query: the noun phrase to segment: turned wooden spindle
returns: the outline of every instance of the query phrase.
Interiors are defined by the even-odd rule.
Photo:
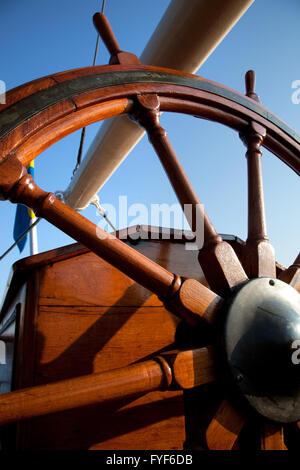
[[[39,188],[23,166],[14,156],[0,163],[0,196],[13,202],[24,204],[32,209],[38,216],[42,217],[90,249],[96,254],[140,284],[157,295],[171,311],[193,325],[202,318],[209,322],[213,322],[223,300],[196,280],[188,279],[183,279],[179,276],[171,273],[112,235],[108,233],[57,199],[54,194],[46,192]]]
[[[132,115],[137,122],[146,130],[149,140],[153,146],[160,160],[174,190],[183,209],[189,204],[192,208],[191,212],[186,212],[187,219],[192,231],[196,232],[196,222],[204,218],[204,239],[209,240],[223,241],[218,234],[208,216],[204,211],[201,203],[180,162],[168,138],[167,131],[160,125],[160,103],[157,94],[149,94],[147,95],[138,95],[136,99],[138,103],[138,107],[134,109]]]
[[[203,207],[180,162],[168,138],[167,132],[160,124],[160,104],[158,96],[154,94],[136,96],[136,104],[130,116],[143,127],[147,132],[149,140],[153,146],[159,158],[182,207],[185,212],[186,217],[191,228],[196,234],[196,239],[203,243],[199,246],[199,261],[206,278],[212,290],[217,293],[222,295],[241,282],[248,279],[234,251],[230,245],[222,240],[222,237],[218,234]],[[191,209],[189,212],[185,210],[188,205]],[[203,233],[200,231],[203,226]]]
[[[240,133],[240,137],[247,149],[246,155],[247,161],[248,189],[248,235],[246,245],[244,252],[244,266],[249,277],[252,278],[265,276],[276,277],[276,273],[275,252],[267,236],[266,220],[264,198],[261,158],[262,157],[261,146],[267,136],[266,128],[254,121],[250,121],[248,128]],[[260,97],[255,93],[256,76],[254,70],[250,70],[245,74],[246,96],[260,103]]]
[[[247,148],[246,154],[248,175],[248,241],[261,240],[268,240],[267,235],[265,210],[261,161],[262,152],[261,152],[260,147],[266,135],[266,129],[256,123],[251,122],[249,128],[241,137]]]
[[[168,352],[150,360],[105,372],[97,373],[37,386],[27,388],[0,395],[0,426],[7,423],[35,417],[80,407],[106,403],[115,400],[136,396],[157,390],[180,389],[188,389],[217,380],[214,362],[214,351],[210,348],[201,348],[192,350]]]
[[[248,188],[248,234],[245,251],[245,259],[244,263],[247,274],[252,278],[265,276],[276,277],[276,273],[275,254],[267,236],[266,220],[264,198],[263,183],[261,161],[262,153],[260,148],[266,136],[266,129],[258,123],[251,121],[249,126],[244,132],[240,133],[240,137],[247,148],[246,156],[247,160]]]

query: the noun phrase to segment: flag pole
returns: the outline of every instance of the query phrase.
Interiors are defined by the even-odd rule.
[[[31,256],[37,254],[38,254],[38,246],[37,231],[37,227],[35,224],[31,229],[29,234],[30,238],[30,254]],[[31,226],[35,223],[36,219],[37,218],[31,218]]]
[[[30,209],[28,207],[28,213],[30,218],[30,222],[29,224],[31,228],[30,233],[29,231],[30,251],[30,256],[38,254],[38,246],[37,231],[37,227],[35,223],[36,219],[35,213]],[[28,173],[33,177],[34,177],[34,160],[32,160],[28,166],[27,169]]]

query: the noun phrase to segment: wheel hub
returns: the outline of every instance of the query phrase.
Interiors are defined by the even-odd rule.
[[[228,364],[235,381],[240,390],[250,403],[259,413],[272,420],[282,422],[292,422],[300,419],[300,295],[295,289],[280,280],[268,278],[258,278],[250,281],[239,290],[229,308],[225,328],[225,346]]]

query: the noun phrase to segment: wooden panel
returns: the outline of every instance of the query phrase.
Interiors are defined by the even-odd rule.
[[[140,286],[92,253],[83,251],[80,255],[39,267],[40,293],[34,345],[36,358],[31,384],[43,384],[94,372],[99,372],[125,366],[144,359],[148,359],[165,350],[173,349],[176,329],[179,319],[166,310],[156,296]],[[27,423],[19,424],[21,448],[45,449],[182,449],[185,437],[183,401],[182,391],[152,392],[142,397],[129,399],[103,406],[89,406],[81,409],[63,412],[34,419]],[[141,240],[136,245],[137,249],[167,269],[185,276],[203,278],[197,259],[197,251],[186,251],[184,244],[167,241]],[[29,439],[24,441],[24,432]]]
[[[171,346],[174,340],[175,330],[179,320],[162,307],[149,307],[145,306],[125,307],[112,306],[107,308],[103,307],[41,307],[39,316],[37,346],[38,362],[36,368],[36,383],[39,384],[57,380],[57,376],[61,379],[69,378],[94,372],[99,372],[125,366],[134,362],[155,356],[162,350]],[[77,367],[70,367],[74,362]]]
[[[82,450],[86,449],[117,450],[131,449],[138,450],[142,449],[149,450],[159,449],[164,450],[181,449],[185,438],[182,395],[177,392],[153,392],[139,398],[107,405],[87,407],[81,409],[43,417],[38,420],[39,425],[32,428],[32,449],[71,449]]]
[[[41,273],[43,281],[41,282],[40,305],[95,305],[108,306],[113,305],[117,302],[129,306],[140,305],[147,301],[148,306],[153,305],[157,306],[162,304],[157,297],[138,285],[92,253],[85,254],[72,259],[72,269],[66,278],[66,271],[71,260],[66,260],[56,264],[52,267],[48,266],[43,269]],[[181,276],[194,278],[206,284],[202,271],[197,260],[198,250],[185,250],[184,243],[171,243],[167,241],[153,241],[140,240],[135,248],[144,255],[157,262],[163,267]],[[76,282],[76,289],[72,288]],[[55,290],[52,288],[55,283]],[[94,274],[90,275],[92,270]]]

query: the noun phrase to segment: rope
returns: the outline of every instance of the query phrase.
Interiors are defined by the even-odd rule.
[[[95,196],[91,199],[90,204],[96,206],[97,210],[97,212],[100,216],[104,217],[107,222],[114,231],[115,233],[116,231],[116,229],[108,217],[104,209],[100,204],[99,198],[98,195],[93,195]]]
[[[17,244],[26,236],[28,232],[30,232],[33,228],[35,226],[40,222],[41,218],[37,218],[35,222],[30,225],[30,227],[17,239],[15,243],[8,248],[0,257],[0,262]]]
[[[37,218],[36,219],[25,232],[23,232],[21,236],[0,256],[0,261],[16,246],[17,246],[20,241],[39,223],[42,219],[43,218]],[[56,191],[54,194],[58,200],[63,201],[63,192],[61,191]]]
[[[86,127],[82,128],[82,129],[79,147],[77,157],[77,162],[75,167],[73,171],[73,177],[77,171],[79,166],[80,166],[82,159],[83,147],[85,139]],[[92,66],[95,66],[98,53],[99,41],[100,36],[98,33],[97,37],[93,62]],[[104,11],[106,0],[103,0],[102,3],[102,9],[101,11],[103,15]]]

